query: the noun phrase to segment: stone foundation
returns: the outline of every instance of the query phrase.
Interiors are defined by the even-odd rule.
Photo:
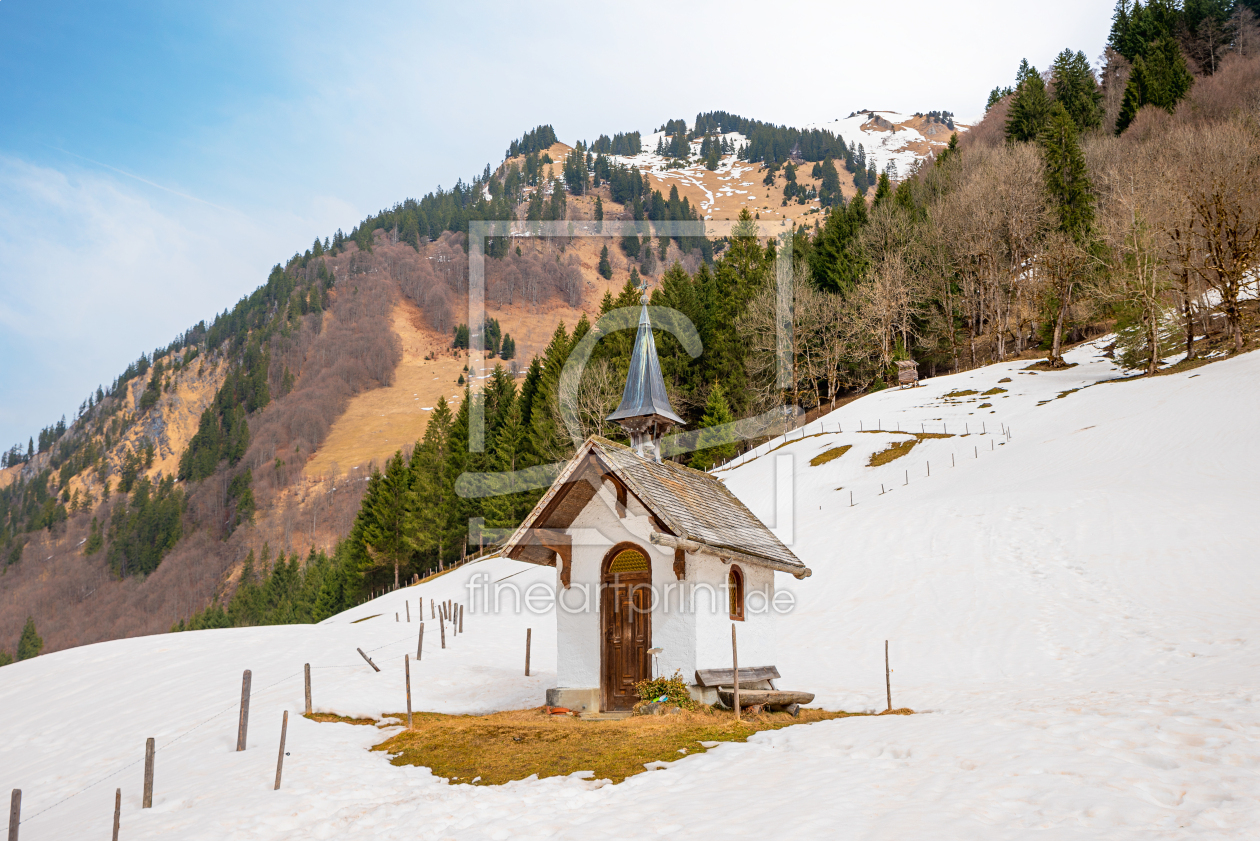
[[[561,707],[580,712],[598,712],[600,708],[600,690],[596,688],[562,688],[556,687],[547,689],[546,696],[546,705],[552,707]]]

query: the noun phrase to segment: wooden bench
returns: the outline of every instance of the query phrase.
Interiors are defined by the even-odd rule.
[[[812,702],[814,697],[813,693],[778,690],[772,681],[782,678],[775,666],[741,667],[739,671],[741,708],[762,705],[780,709]],[[701,695],[696,700],[710,704],[719,703],[729,708],[733,705],[734,669],[702,669],[695,672],[696,690],[693,695]]]
[[[765,688],[773,689],[773,680],[782,677],[775,666],[764,666],[760,667],[740,667],[739,672],[741,689],[746,688],[753,689],[755,684],[761,682],[768,684]],[[696,684],[703,687],[733,686],[734,680],[734,669],[700,669],[695,672]]]

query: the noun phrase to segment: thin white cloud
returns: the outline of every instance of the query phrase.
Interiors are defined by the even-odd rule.
[[[188,200],[201,203],[225,212],[233,212],[229,209],[205,200],[157,183],[138,175],[55,146],[49,146],[54,150],[73,157],[104,168],[158,189]]]

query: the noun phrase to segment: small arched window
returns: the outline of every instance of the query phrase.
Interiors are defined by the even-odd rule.
[[[744,574],[738,565],[732,565],[728,577],[728,585],[730,608],[730,619],[737,621],[744,621],[744,615],[745,599]]]
[[[645,555],[636,549],[624,549],[616,554],[608,566],[608,572],[620,574],[650,572],[650,565]]]

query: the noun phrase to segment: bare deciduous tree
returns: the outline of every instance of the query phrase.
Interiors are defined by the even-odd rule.
[[[1240,301],[1247,289],[1255,283],[1252,271],[1260,257],[1260,193],[1254,187],[1260,179],[1260,133],[1254,118],[1239,117],[1223,125],[1211,126],[1201,130],[1181,129],[1170,144],[1185,165],[1183,172],[1194,174],[1186,180],[1187,200],[1193,214],[1194,225],[1191,232],[1202,259],[1194,263],[1194,268],[1218,298],[1217,307],[1225,315],[1234,340],[1235,353],[1243,349]]]

